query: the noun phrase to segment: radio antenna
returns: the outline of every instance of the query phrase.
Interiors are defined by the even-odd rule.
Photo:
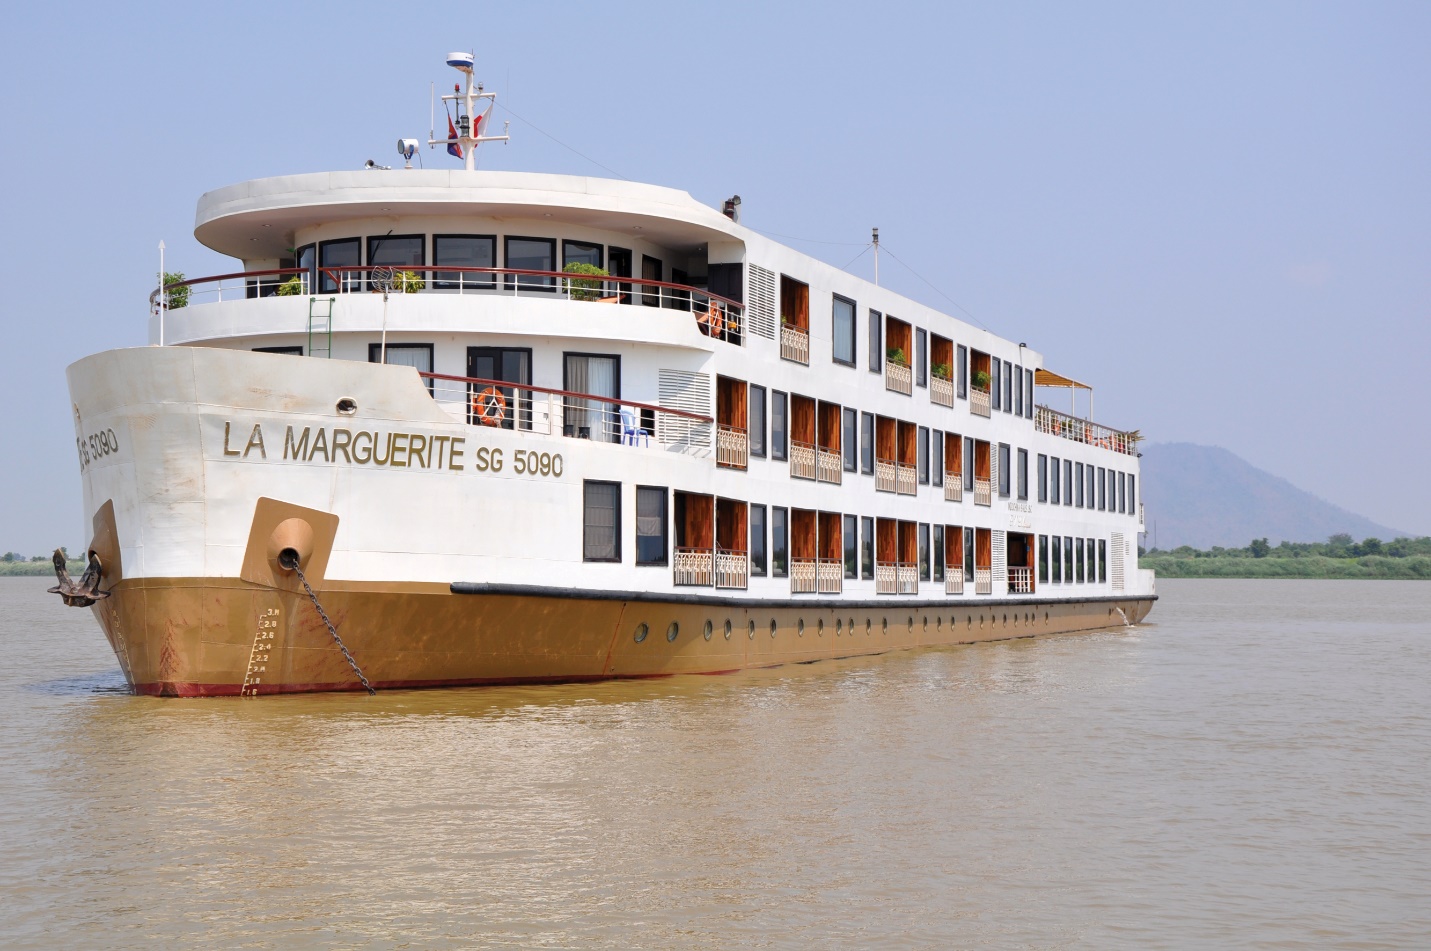
[[[475,83],[473,70],[474,54],[459,51],[447,54],[446,63],[464,75],[464,85],[454,86],[454,94],[442,96],[444,102],[452,101],[457,104],[456,136],[437,141],[433,128],[429,146],[443,144],[456,149],[455,153],[464,159],[466,170],[475,170],[475,147],[483,141],[509,141],[508,126],[504,126],[504,134],[497,136],[482,135],[482,125],[490,116],[497,94],[485,91],[480,83]],[[476,105],[486,99],[486,110],[479,114]]]

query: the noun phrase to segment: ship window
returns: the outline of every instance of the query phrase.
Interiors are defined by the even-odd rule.
[[[1034,408],[1034,373],[1032,369],[1026,369],[1024,374],[1025,386],[1024,402],[1026,418],[1033,419],[1035,415]]]
[[[504,256],[506,269],[555,272],[555,239],[507,236],[505,240]],[[504,282],[507,289],[548,292],[555,290],[555,279],[549,276],[508,274]]]
[[[296,249],[296,267],[306,272],[303,276],[307,281],[307,291],[312,294],[316,285],[316,244],[310,244]]]
[[[771,406],[771,459],[776,460],[785,460],[787,456],[787,394],[780,391],[772,391]]]
[[[1106,471],[1104,467],[1098,467],[1096,476],[1097,496],[1097,507],[1099,511],[1106,511],[1106,488],[1107,482],[1106,475]]]
[[[861,465],[861,471],[865,474],[872,474],[874,470],[874,415],[870,413],[861,413],[860,451]]]
[[[845,579],[856,579],[858,575],[858,542],[856,516],[846,514],[843,518],[842,533],[842,542]]]
[[[1039,555],[1039,574],[1038,579],[1039,583],[1049,583],[1048,544],[1048,536],[1044,535],[1038,535]]]
[[[1086,506],[1089,510],[1096,508],[1096,471],[1094,465],[1090,464],[1086,467]]]
[[[930,548],[930,525],[926,523],[918,523],[918,552],[917,556],[919,576],[922,581],[931,581]]]
[[[589,562],[620,562],[620,483],[585,480],[584,485],[583,551],[583,560]]]
[[[562,259],[563,269],[572,264],[586,264],[598,268],[604,268],[603,251],[603,245],[580,241],[564,240],[562,248]]]
[[[771,523],[772,577],[786,577],[788,573],[787,548],[787,509],[782,507],[773,507]]]
[[[1063,462],[1063,504],[1070,507],[1073,503],[1074,492],[1073,475],[1073,464],[1071,460],[1065,459]]]
[[[1062,537],[1053,535],[1051,553],[1052,579],[1052,583],[1062,583],[1063,579],[1062,562]]]
[[[1073,487],[1075,491],[1075,507],[1081,508],[1085,506],[1084,473],[1085,467],[1084,463],[1080,462],[1075,464],[1075,481]]]
[[[304,348],[301,346],[284,346],[258,347],[252,348],[253,352],[275,354],[304,356]]]
[[[613,399],[620,398],[620,357],[596,354],[564,353],[563,390]],[[564,434],[604,442],[619,442],[622,434],[622,421],[616,404],[603,400],[564,397],[563,418]]]
[[[957,348],[956,368],[957,384],[957,397],[961,399],[967,399],[968,367],[968,354],[967,347],[960,344]]]
[[[1009,444],[999,443],[998,448],[998,492],[1001,498],[1008,498],[1010,494],[1011,448]]]
[[[928,366],[927,361],[927,332],[923,329],[915,328],[915,382],[917,386],[927,387]]]
[[[762,505],[750,505],[749,510],[750,552],[751,575],[765,577],[767,566],[766,521],[766,507]]]
[[[1119,500],[1118,512],[1122,513],[1126,513],[1126,474],[1120,472],[1118,476]]]
[[[843,460],[843,470],[849,472],[855,472],[857,467],[857,439],[856,432],[857,410],[845,406],[842,411],[842,440],[841,444]]]
[[[1073,544],[1073,539],[1069,536],[1064,536],[1063,541],[1063,570],[1064,578],[1067,583],[1074,583]]]
[[[1017,498],[1026,501],[1028,497],[1028,451],[1024,449],[1018,449],[1017,488]]]
[[[973,492],[975,479],[975,440],[970,437],[964,437],[964,446],[963,463],[964,491]]]
[[[944,481],[944,435],[942,431],[937,430],[932,433],[932,441],[930,457],[931,463],[931,481],[934,486],[941,487]]]
[[[355,290],[361,287],[360,271],[338,271],[332,274],[322,269],[337,268],[358,268],[361,264],[361,241],[357,237],[323,242],[319,244],[319,265],[320,269],[319,288],[320,293]]]
[[[643,254],[641,264],[641,277],[648,281],[662,281],[662,263],[659,259]],[[660,306],[662,289],[657,285],[643,285],[641,299],[642,305],[655,307]]]
[[[1003,411],[1006,413],[1011,413],[1013,409],[1013,396],[1012,398],[1014,380],[1013,375],[1013,367],[1009,361],[1002,361],[1003,365],[1003,376],[1004,388]]]
[[[496,268],[496,237],[492,235],[471,235],[439,234],[433,236],[433,265],[459,268]],[[452,271],[434,271],[433,276],[433,288],[440,289],[496,288],[495,274]]]
[[[1106,540],[1100,539],[1098,542],[1098,579],[1099,583],[1105,583],[1107,580],[1106,574],[1107,570],[1107,544]]]
[[[385,359],[382,359],[382,345],[378,343],[369,343],[368,363],[384,362],[390,365],[410,366],[422,373],[433,373],[433,345],[408,343],[396,344],[390,343],[386,345]],[[433,393],[433,381],[429,378],[424,381],[430,393]]]
[[[999,411],[1001,407],[1001,369],[1002,361],[995,359],[990,359],[990,366],[991,377],[990,384],[991,407],[993,411]]]
[[[853,367],[856,361],[856,303],[835,294],[832,307],[833,358],[834,362]]]
[[[1038,493],[1037,500],[1042,503],[1048,502],[1048,457],[1044,454],[1038,454],[1037,460],[1038,474]]]
[[[868,362],[870,371],[883,374],[884,370],[884,350],[882,344],[882,333],[883,315],[878,311],[871,309],[868,313]]]
[[[918,483],[927,485],[930,481],[929,470],[929,431],[927,427],[919,426],[917,432],[917,457],[916,462]]]
[[[756,457],[764,457],[766,453],[766,388],[752,384],[749,388],[748,427],[749,431],[750,455]]]
[[[667,553],[667,488],[638,486],[636,490],[636,564],[665,566],[668,562]]]
[[[1022,366],[1017,366],[1014,370],[1013,380],[1015,403],[1015,407],[1014,412],[1016,416],[1024,417],[1023,374],[1023,370]]]
[[[425,264],[425,244],[426,240],[424,235],[385,235],[367,237],[367,259],[369,267],[391,267],[397,270],[412,268],[422,268]],[[425,274],[419,271],[419,277],[425,278]],[[369,290],[373,289],[370,283]]]
[[[875,522],[873,517],[860,517],[861,531],[860,537],[861,543],[861,576],[863,580],[873,580],[875,576]]]
[[[1052,457],[1050,469],[1050,493],[1049,500],[1051,504],[1056,505],[1060,504],[1061,486],[1061,466],[1059,457]]]
[[[1136,476],[1130,474],[1128,477],[1128,500],[1129,502],[1127,510],[1129,514],[1136,514],[1137,509],[1135,483]]]
[[[1076,583],[1084,583],[1085,577],[1084,539],[1081,537],[1075,539],[1075,579]]]
[[[1089,537],[1086,541],[1087,573],[1086,578],[1088,583],[1095,583],[1097,579],[1097,553],[1094,539]]]
[[[934,525],[933,529],[932,548],[932,566],[933,572],[932,581],[941,582],[945,580],[944,525]]]

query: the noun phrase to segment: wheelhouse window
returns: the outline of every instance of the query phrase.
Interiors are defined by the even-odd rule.
[[[433,266],[438,267],[469,268],[496,268],[496,237],[492,235],[474,235],[438,234],[433,236]],[[439,290],[468,289],[489,289],[497,287],[495,275],[491,273],[467,273],[456,271],[434,271],[432,287]]]
[[[772,391],[771,406],[771,458],[778,461],[786,459],[788,434],[787,413],[788,398],[786,393],[779,391]]]
[[[753,576],[765,576],[767,569],[767,554],[766,509],[765,505],[749,505],[750,554],[751,572]]]
[[[505,267],[509,269],[552,272],[556,270],[556,254],[555,239],[528,237],[508,236],[505,240],[504,253]],[[520,291],[536,291],[549,292],[555,290],[555,278],[541,275],[516,275],[508,274],[505,279],[505,285],[508,290],[515,288]]]
[[[410,366],[422,373],[433,373],[433,345],[425,343],[387,343],[384,356],[383,346],[378,343],[369,344],[368,362],[373,363],[383,362],[390,365]],[[425,383],[431,394],[433,390],[433,381],[426,378]]]
[[[772,577],[788,577],[788,536],[787,532],[788,522],[788,516],[787,509],[783,507],[772,507],[771,525]]]
[[[565,353],[563,369],[563,389],[575,393],[589,394],[614,400],[620,398],[620,357],[613,355]],[[617,404],[603,400],[563,397],[564,434],[604,442],[619,442],[622,431],[622,421]]]
[[[574,264],[584,264],[599,268],[604,268],[604,246],[600,244],[580,241],[563,240],[562,247],[562,262],[563,270],[568,266]]]
[[[360,272],[355,271],[335,271],[331,273],[326,269],[351,267],[356,268],[361,266],[361,242],[358,237],[321,242],[318,247],[318,253],[320,273],[319,286],[319,293],[356,290],[362,287]]]
[[[584,480],[583,560],[589,562],[620,562],[620,483]]]
[[[426,264],[425,255],[426,240],[424,235],[394,235],[370,236],[367,240],[367,259],[369,267],[390,267],[398,271],[414,268],[421,268]],[[418,277],[425,279],[425,274],[419,270]],[[370,281],[368,289],[374,289]]]
[[[882,333],[883,315],[878,311],[871,309],[868,313],[868,369],[872,372],[883,374],[884,370],[884,359],[885,355],[882,343]]]
[[[636,490],[636,565],[664,566],[668,563],[667,550],[667,489],[663,487],[652,487],[638,486]]]
[[[853,367],[856,361],[856,306],[855,302],[834,294],[832,309],[832,353],[834,362]]]
[[[765,457],[767,451],[766,428],[766,388],[752,384],[749,388],[749,428],[750,454],[755,457]]]

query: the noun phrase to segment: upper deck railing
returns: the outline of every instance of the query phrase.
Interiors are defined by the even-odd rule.
[[[1078,442],[1097,446],[1130,455],[1137,455],[1137,444],[1140,437],[1136,432],[1123,432],[1057,411],[1045,406],[1036,406],[1035,419],[1036,431],[1056,435]]]
[[[703,334],[739,344],[743,331],[743,305],[739,302],[691,285],[629,277],[606,277],[527,269],[423,265],[405,267],[361,266],[320,268],[314,273],[300,267],[247,271],[190,279],[165,285],[171,311],[191,304],[286,296],[320,296],[378,292],[372,271],[384,272],[379,277],[391,277],[391,294],[475,294],[635,305],[689,312]],[[150,293],[151,312],[158,308],[159,290]]]

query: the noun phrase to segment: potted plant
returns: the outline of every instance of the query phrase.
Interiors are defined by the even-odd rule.
[[[972,382],[975,389],[988,392],[990,383],[990,376],[988,372],[983,370],[976,370],[973,374],[973,378]]]
[[[416,272],[409,270],[401,270],[394,275],[393,288],[398,293],[414,293],[424,290],[426,283],[424,278]]]
[[[898,347],[889,347],[887,350],[887,361],[902,367],[907,367],[908,363],[903,349]]]
[[[951,378],[951,369],[949,363],[935,363],[931,368],[932,375],[936,378],[948,382]]]
[[[164,283],[165,307],[169,310],[181,309],[187,306],[190,298],[191,289],[188,285],[180,286],[173,286],[186,280],[183,272],[165,272],[163,277]]]
[[[302,294],[304,289],[301,276],[296,274],[291,276],[286,280],[279,284],[276,290],[276,296],[298,296]]]
[[[601,300],[603,281],[596,279],[609,277],[609,271],[587,263],[573,262],[564,266],[563,273],[585,275],[579,278],[563,279],[564,289],[572,300],[591,301]]]

